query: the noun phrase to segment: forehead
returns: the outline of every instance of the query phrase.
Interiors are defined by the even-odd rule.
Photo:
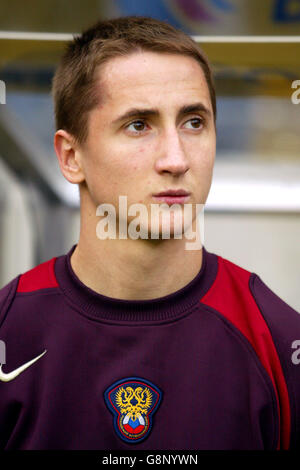
[[[100,75],[102,102],[114,107],[127,106],[140,104],[149,105],[157,104],[169,101],[184,102],[188,99],[201,99],[208,108],[211,108],[210,96],[207,83],[202,69],[199,63],[192,57],[176,54],[172,54],[149,52],[136,52],[124,57],[117,57],[112,59],[105,63],[99,71]]]

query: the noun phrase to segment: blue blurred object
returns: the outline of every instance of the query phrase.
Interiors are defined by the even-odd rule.
[[[120,10],[123,15],[130,16],[147,16],[161,20],[165,21],[174,26],[181,29],[187,33],[192,34],[193,32],[189,28],[176,18],[175,14],[170,9],[169,5],[166,5],[164,1],[160,0],[153,0],[146,2],[142,2],[139,0],[117,0],[116,3]]]

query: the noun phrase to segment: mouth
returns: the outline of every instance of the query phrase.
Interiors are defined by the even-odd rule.
[[[182,189],[174,190],[170,189],[156,194],[153,194],[153,198],[157,201],[159,202],[163,202],[169,204],[182,204],[188,201],[191,193],[186,191]]]

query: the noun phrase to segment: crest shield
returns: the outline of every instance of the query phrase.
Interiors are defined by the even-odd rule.
[[[113,421],[115,430],[118,436],[127,443],[136,443],[141,441],[147,437],[152,429],[153,421],[153,415],[160,403],[162,397],[162,393],[160,389],[148,380],[137,377],[129,377],[116,382],[106,389],[104,393],[104,397],[106,405],[113,415]]]

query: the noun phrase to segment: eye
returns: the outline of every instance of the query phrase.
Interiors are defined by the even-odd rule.
[[[145,122],[142,120],[137,120],[132,122],[126,126],[126,129],[133,131],[134,133],[138,133],[144,130],[145,130],[146,126]],[[130,128],[131,126],[131,130]]]
[[[204,120],[201,118],[193,118],[185,122],[185,124],[189,123],[193,126],[188,128],[196,130],[199,129],[200,129],[204,126],[203,125]]]

